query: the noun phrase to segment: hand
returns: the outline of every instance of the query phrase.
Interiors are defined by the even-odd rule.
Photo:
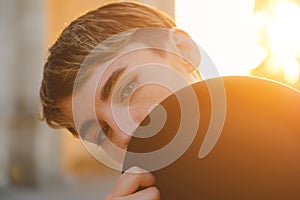
[[[155,187],[153,186],[155,182],[155,178],[151,173],[146,171],[146,170],[136,167],[132,167],[126,171],[120,176],[112,190],[106,197],[105,200],[160,200],[160,195],[159,190]],[[136,191],[141,187],[145,188],[142,190]]]

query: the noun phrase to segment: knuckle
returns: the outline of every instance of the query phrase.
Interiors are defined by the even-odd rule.
[[[148,189],[149,195],[151,198],[152,199],[159,200],[160,198],[160,190],[159,192],[158,188],[155,187],[151,187]]]

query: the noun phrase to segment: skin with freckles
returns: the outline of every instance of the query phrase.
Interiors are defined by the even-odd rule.
[[[162,67],[167,66],[171,67],[186,80],[186,84],[191,84],[197,80],[192,74],[194,68],[191,66],[185,66],[181,59],[171,54],[167,53],[156,52],[151,49],[140,50],[124,55],[114,62],[103,72],[103,66],[98,66],[90,78],[85,82],[83,86],[72,95],[64,99],[60,103],[60,109],[68,118],[73,119],[72,104],[72,98],[76,98],[80,102],[88,102],[88,98],[95,97],[95,104],[81,103],[78,108],[80,113],[79,118],[79,127],[82,127],[85,122],[90,121],[90,125],[84,131],[84,137],[83,139],[98,144],[116,161],[121,163],[123,162],[126,151],[116,151],[111,144],[112,143],[121,149],[126,150],[131,137],[122,127],[127,127],[126,130],[132,130],[132,133],[136,127],[150,111],[153,107],[165,98],[172,92],[169,89],[158,84],[144,84],[154,74],[150,74],[145,70],[133,70],[139,66],[150,66],[158,69]],[[107,200],[118,199],[145,199],[160,200],[160,194],[158,190],[154,185],[155,180],[152,174],[148,172],[140,173],[140,170],[136,170],[128,169],[134,171],[134,173],[126,172],[120,176],[113,189],[106,197]],[[113,75],[118,74],[115,72],[119,72],[117,83],[115,83],[111,93],[107,98],[103,98],[105,85]],[[131,117],[132,121],[125,120],[117,123],[112,112],[112,106],[115,106],[119,112],[117,116],[120,119],[127,119]],[[163,79],[168,79],[168,74],[163,74]],[[144,187],[145,189],[135,192],[139,187]],[[129,117],[122,110],[129,111]],[[94,119],[93,112],[98,119]],[[155,74],[161,74],[159,72],[152,72]],[[98,129],[102,126],[102,132]],[[96,88],[95,92],[92,88]]]
[[[131,135],[145,117],[156,105],[172,93],[177,90],[200,80],[199,74],[195,75],[195,67],[181,57],[176,54],[162,50],[154,49],[141,48],[141,44],[134,43],[125,47],[125,53],[121,52],[113,59],[105,62],[94,68],[90,77],[76,90],[69,96],[60,101],[59,106],[62,113],[71,120],[76,121],[76,126],[79,131],[81,139],[99,146],[115,161],[119,163],[123,163],[126,151],[131,138]],[[127,171],[121,175],[113,188],[106,198],[108,200],[117,199],[140,200],[147,199],[156,200],[160,199],[160,194],[158,190],[154,185],[155,181],[153,175],[138,168],[134,168]],[[171,83],[173,87],[165,87]],[[141,186],[145,189],[137,191]],[[76,110],[73,111],[74,101]]]
[[[190,66],[184,66],[185,63],[177,56],[170,53],[160,52],[149,49],[141,49],[121,56],[110,64],[109,67],[105,67],[109,61],[95,68],[93,73],[85,83],[78,90],[73,93],[73,96],[69,96],[61,101],[59,105],[62,113],[70,119],[74,121],[74,114],[72,108],[72,99],[76,98],[76,101],[80,102],[80,106],[76,108],[80,115],[76,115],[78,125],[82,139],[96,144],[102,147],[111,156],[118,162],[123,163],[124,151],[117,151],[111,147],[111,143],[123,150],[126,150],[131,137],[130,134],[136,129],[138,125],[151,110],[158,103],[171,94],[170,89],[159,84],[151,83],[151,77],[161,74],[160,68],[169,67],[175,71],[171,73],[177,73],[185,79],[185,85],[191,84],[198,80],[192,74],[194,67]],[[171,75],[163,74],[162,79],[175,79]],[[95,98],[94,105],[89,104],[89,98]],[[151,71],[143,70],[148,67]],[[112,113],[115,109],[119,113]],[[107,89],[107,85],[110,85],[109,89]],[[135,45],[131,45],[131,49]],[[96,88],[95,92],[92,88]],[[171,80],[175,82],[178,80]]]

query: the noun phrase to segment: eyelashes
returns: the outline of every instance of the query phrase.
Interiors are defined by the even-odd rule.
[[[106,122],[103,126],[102,124],[102,128],[95,134],[95,139],[94,137],[95,144],[99,146],[108,138],[109,138],[111,132],[111,128],[110,127]]]
[[[132,93],[135,87],[135,81],[130,81],[124,88],[121,92],[120,97],[121,102],[122,102],[129,97]]]
[[[135,90],[137,83],[136,85],[136,80],[137,78],[136,77],[134,78],[125,85],[120,92],[119,97],[120,95],[120,101],[123,102],[129,97],[130,97],[134,90]]]
[[[137,86],[137,78],[136,76],[132,78],[128,80],[130,81],[124,82],[127,84],[119,84],[122,85],[126,85],[117,89],[117,98],[120,100],[117,100],[121,103],[126,101],[132,94],[135,90]],[[97,146],[101,146],[103,143],[105,141],[111,137],[113,133],[112,134],[112,130],[108,123],[102,121],[100,130],[94,132],[93,143],[97,145]]]

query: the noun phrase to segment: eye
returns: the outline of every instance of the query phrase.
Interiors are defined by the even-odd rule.
[[[121,101],[123,101],[131,95],[135,87],[135,80],[130,81],[126,86],[125,86],[121,92]]]
[[[99,130],[95,136],[95,141],[98,146],[99,146],[108,138],[111,131],[111,129],[109,125],[108,124],[104,124],[100,130],[100,132]]]

